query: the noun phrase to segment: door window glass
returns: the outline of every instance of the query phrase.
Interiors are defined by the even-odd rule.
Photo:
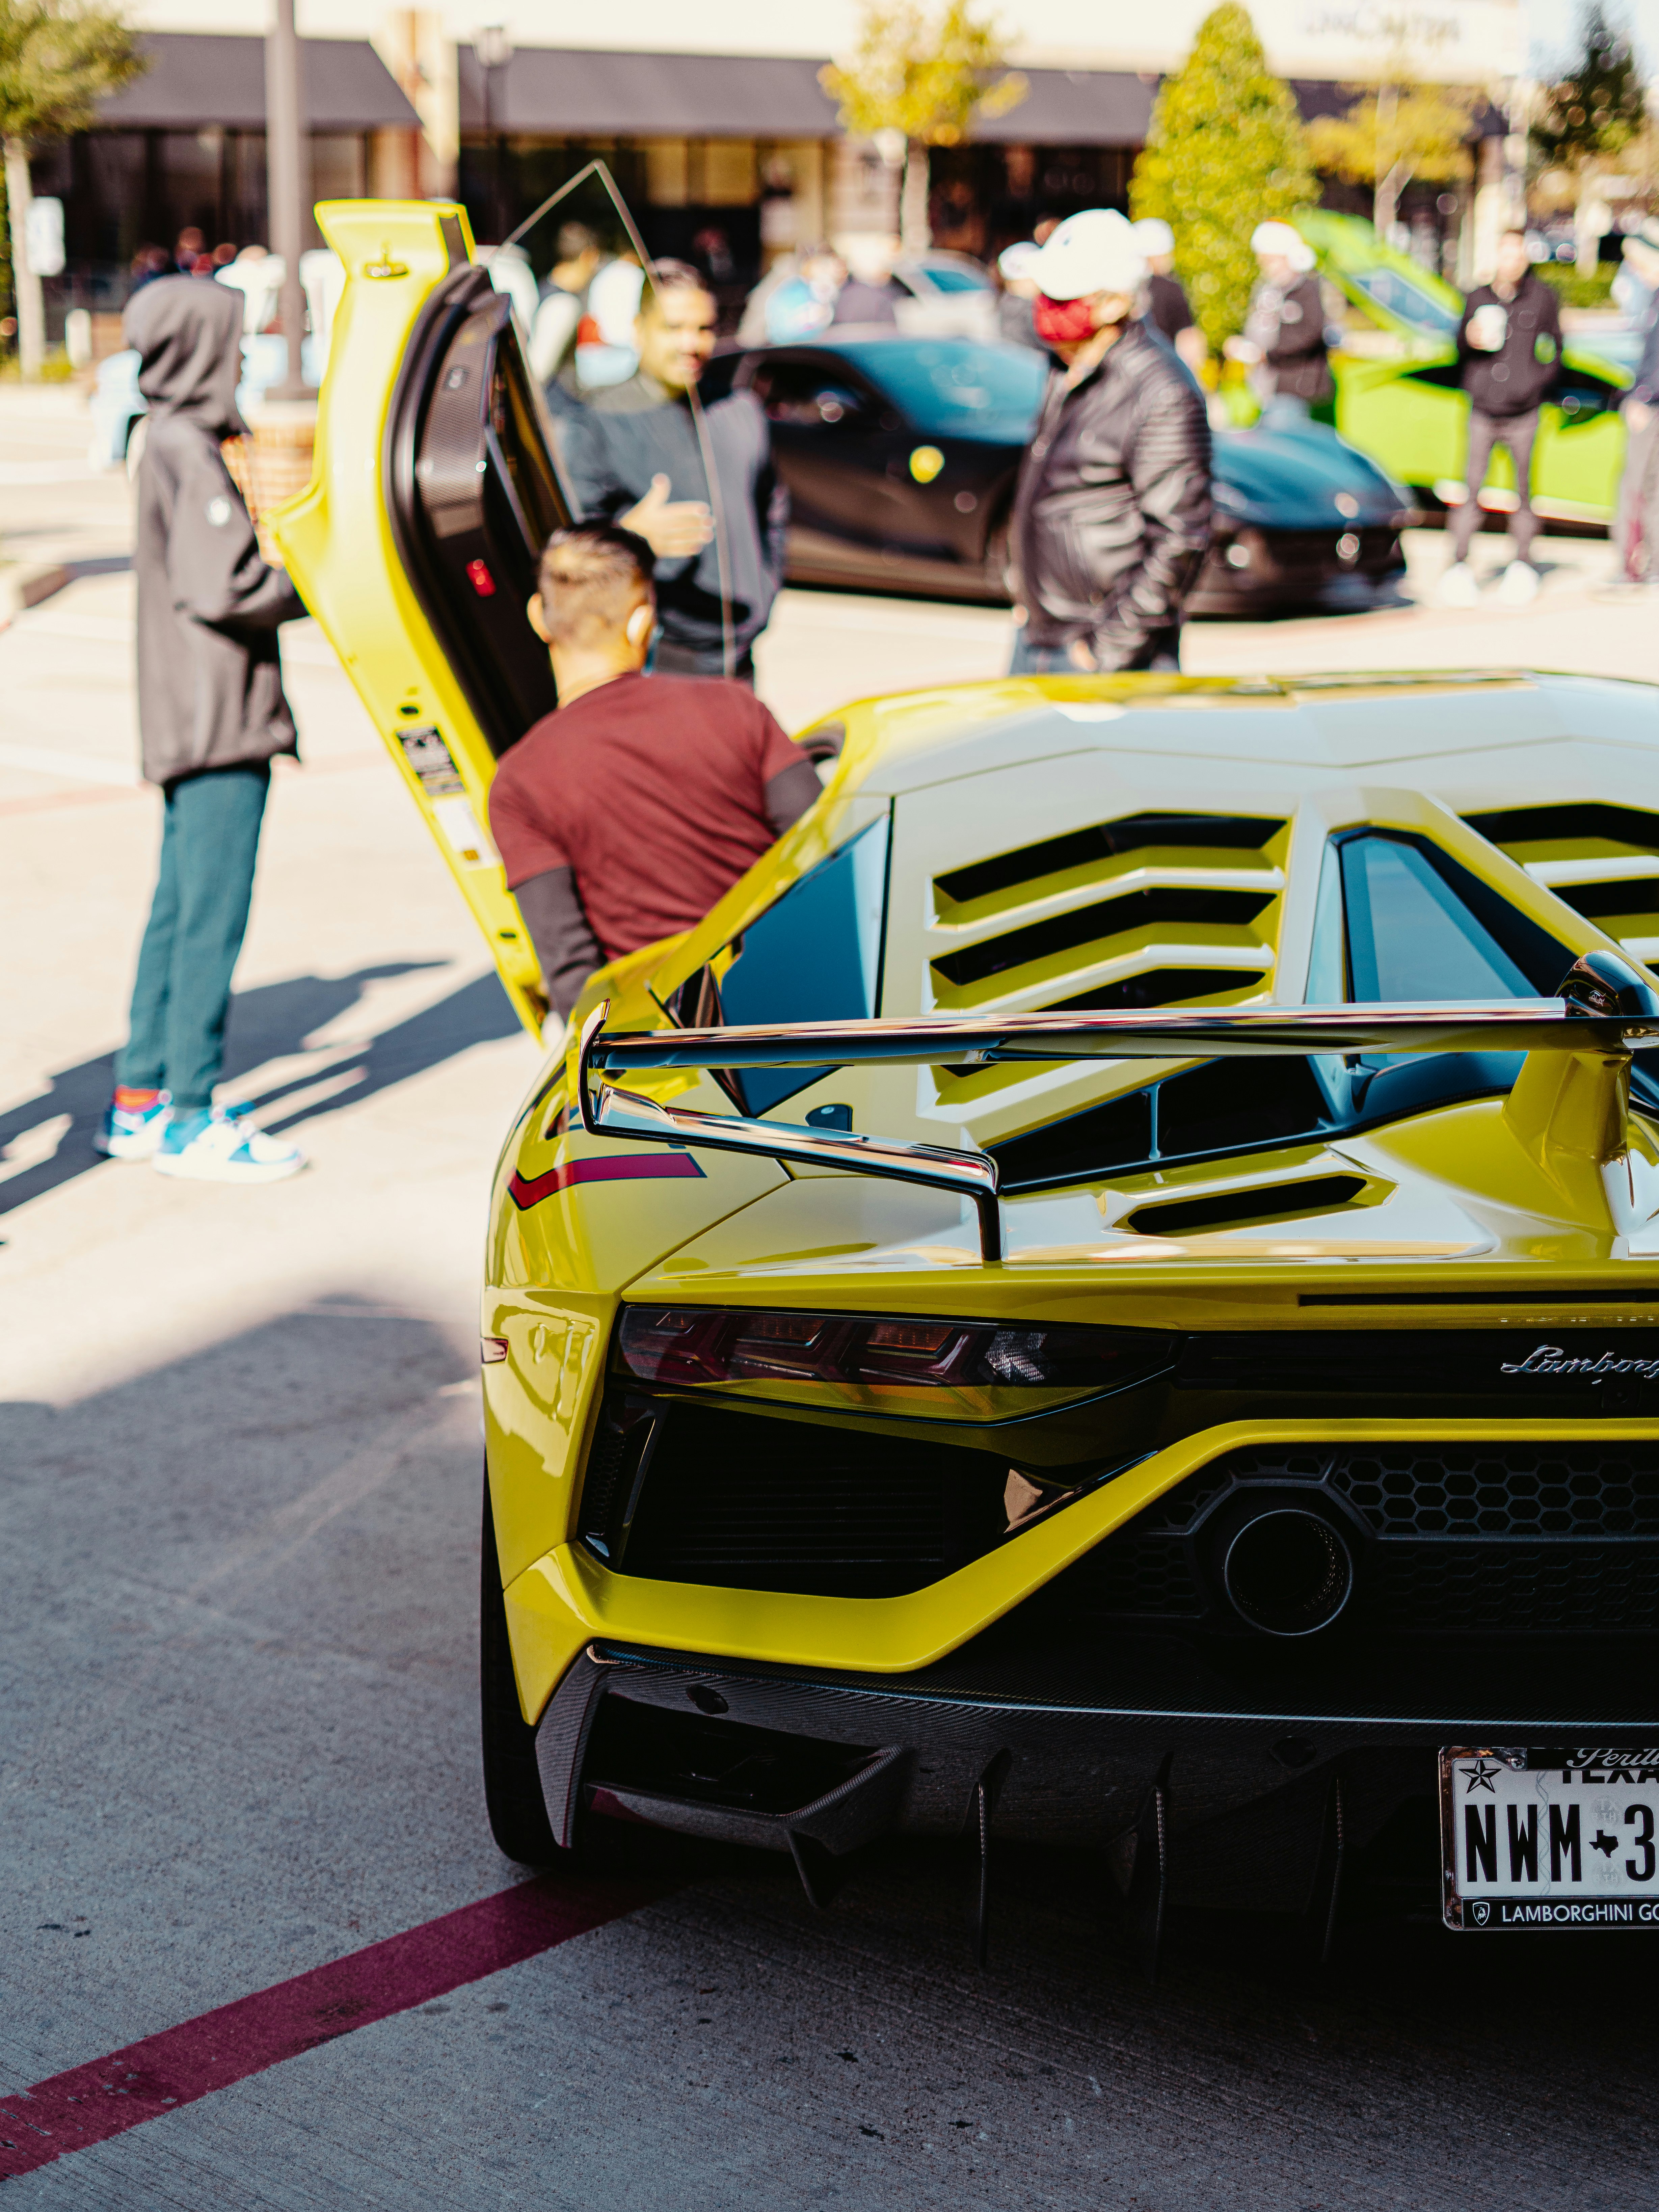
[[[822,425],[866,420],[873,411],[867,394],[860,391],[844,372],[837,375],[835,365],[820,362],[768,362],[756,374],[752,386],[774,424],[817,428]]]
[[[734,941],[732,962],[719,983],[723,1022],[741,1024],[860,1019],[878,1012],[889,829],[884,817],[799,879]],[[738,1079],[745,1111],[759,1115],[830,1072],[826,1068],[744,1071]]]
[[[1040,404],[1048,373],[1048,356],[1030,347],[983,344],[962,339],[925,340],[900,337],[848,341],[837,347],[901,406],[913,428],[926,435],[1024,444]]]

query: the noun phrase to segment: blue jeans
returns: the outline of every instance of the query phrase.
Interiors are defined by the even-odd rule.
[[[1030,641],[1026,628],[1016,629],[1008,674],[1012,675],[1077,675],[1090,672],[1077,669],[1065,647],[1038,646]],[[1176,625],[1154,634],[1144,649],[1128,664],[1128,672],[1179,672],[1180,628]]]
[[[270,775],[269,763],[260,763],[184,776],[166,787],[164,825],[156,887],[140,952],[131,1011],[129,1042],[118,1059],[117,1080],[125,1086],[168,1090],[177,1109],[190,1111],[208,1106],[221,1068],[232,976],[245,933]]]

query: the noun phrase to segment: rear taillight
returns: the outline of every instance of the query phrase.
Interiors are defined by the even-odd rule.
[[[1050,1325],[1008,1328],[990,1322],[640,1304],[623,1310],[613,1358],[621,1370],[643,1382],[684,1386],[775,1382],[854,1385],[1114,1389],[1161,1370],[1173,1358],[1174,1338],[1153,1331]]]

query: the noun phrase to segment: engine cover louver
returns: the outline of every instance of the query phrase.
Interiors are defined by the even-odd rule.
[[[1659,813],[1597,802],[1582,802],[1507,810],[1468,816],[1468,823],[1570,907],[1594,922],[1634,958],[1648,963],[1659,957]]]
[[[964,1011],[1004,1002],[1051,1009],[1239,1001],[1270,990],[1283,875],[1283,819],[1145,812],[1071,831],[940,873],[933,884],[932,1003],[940,1011]]]

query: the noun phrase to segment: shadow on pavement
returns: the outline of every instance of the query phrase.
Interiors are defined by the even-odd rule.
[[[480,1044],[518,1035],[520,1026],[495,974],[481,975],[371,1038],[273,1086],[258,1101],[262,1126],[278,1127],[346,1104],[355,1104]],[[378,964],[338,978],[300,977],[237,993],[232,1000],[224,1076],[232,1080],[271,1060],[302,1052],[306,1040],[358,1004],[368,985],[442,963],[405,961]],[[18,1140],[67,1115],[69,1121],[48,1156],[14,1170],[0,1184],[0,1215],[9,1212],[102,1164],[90,1143],[113,1085],[113,1054],[106,1053],[56,1074],[48,1089],[0,1115],[0,1155]],[[299,1101],[323,1077],[337,1079],[356,1072],[357,1078],[335,1097],[315,1103]],[[295,1110],[284,1116],[280,1107],[284,1097],[295,1100]]]

